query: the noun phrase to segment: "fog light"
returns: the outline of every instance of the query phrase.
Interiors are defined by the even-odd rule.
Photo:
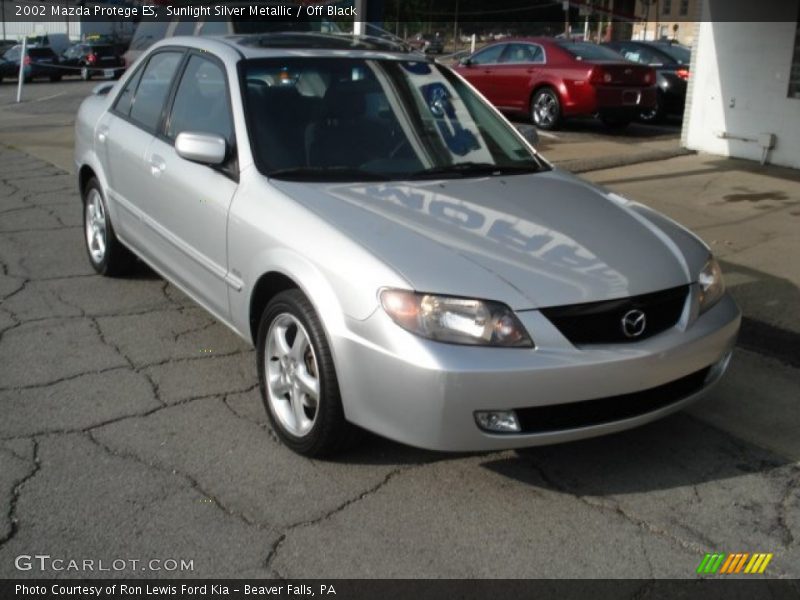
[[[520,432],[521,428],[514,411],[479,411],[474,413],[476,422],[481,429],[492,432]]]
[[[729,351],[726,355],[711,367],[705,379],[705,384],[709,384],[720,378],[726,370],[732,357],[732,351]]]

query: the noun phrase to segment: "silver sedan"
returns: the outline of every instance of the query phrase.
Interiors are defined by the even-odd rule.
[[[256,348],[261,392],[274,429],[289,448],[307,455],[328,455],[349,445],[363,429],[418,447],[452,451],[478,451],[567,441],[622,430],[660,418],[699,398],[725,371],[739,327],[741,313],[725,290],[719,265],[701,240],[668,218],[553,167],[463,79],[447,68],[378,39],[318,34],[269,34],[215,39],[174,38],[153,46],[116,84],[101,85],[81,106],[77,120],[75,158],[82,198],[88,259],[99,274],[122,276],[137,258],[147,263]]]

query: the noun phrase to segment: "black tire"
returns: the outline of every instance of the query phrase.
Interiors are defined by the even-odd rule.
[[[559,128],[563,120],[561,103],[557,92],[551,88],[546,87],[540,89],[535,92],[531,99],[529,110],[531,120],[538,129],[547,130],[555,130]]]
[[[300,290],[290,289],[276,295],[268,304],[260,318],[257,340],[257,366],[261,395],[273,429],[285,445],[298,454],[310,457],[330,456],[352,446],[359,436],[359,430],[345,420],[335,367],[328,342],[321,323],[312,305]],[[268,339],[273,322],[279,319],[286,319],[288,314],[300,323],[308,337],[312,353],[311,360],[316,359],[316,365],[319,394],[311,428],[301,436],[296,435],[285,426],[272,408],[268,391],[266,362]],[[271,364],[277,365],[277,358],[270,357]]]
[[[23,78],[23,82],[26,84],[32,83],[33,81],[33,77],[29,76],[24,76]]]
[[[81,71],[80,76],[83,81],[87,81],[91,80],[92,76],[91,69],[90,71],[89,67],[85,65],[81,67]]]
[[[616,130],[621,130],[626,128],[632,122],[632,118],[628,116],[601,116],[601,120],[608,128]]]
[[[83,233],[89,261],[96,272],[104,276],[115,277],[125,275],[131,271],[136,261],[135,257],[117,238],[111,221],[106,202],[99,183],[96,179],[92,177],[88,182],[82,192],[83,204]],[[90,218],[90,211],[89,204],[94,202],[95,192],[99,195],[99,201],[102,207],[105,225],[104,231],[105,249],[100,257],[93,251],[89,240]]]
[[[639,120],[644,123],[651,124],[657,124],[663,122],[666,115],[664,100],[661,93],[659,92],[656,97],[656,105],[653,109],[646,111],[642,111],[639,116]]]

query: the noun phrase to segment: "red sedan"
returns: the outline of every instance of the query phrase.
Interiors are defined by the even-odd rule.
[[[624,127],[644,110],[656,106],[656,74],[652,68],[627,61],[620,55],[604,47],[589,43],[543,38],[528,38],[515,40],[508,40],[485,47],[463,60],[455,69],[502,111],[527,114],[539,129],[557,129],[564,118],[597,115],[610,127]]]

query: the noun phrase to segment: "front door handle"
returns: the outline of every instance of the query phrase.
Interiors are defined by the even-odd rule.
[[[166,166],[164,159],[157,155],[152,155],[149,162],[151,173],[154,177],[157,177],[165,170]]]

